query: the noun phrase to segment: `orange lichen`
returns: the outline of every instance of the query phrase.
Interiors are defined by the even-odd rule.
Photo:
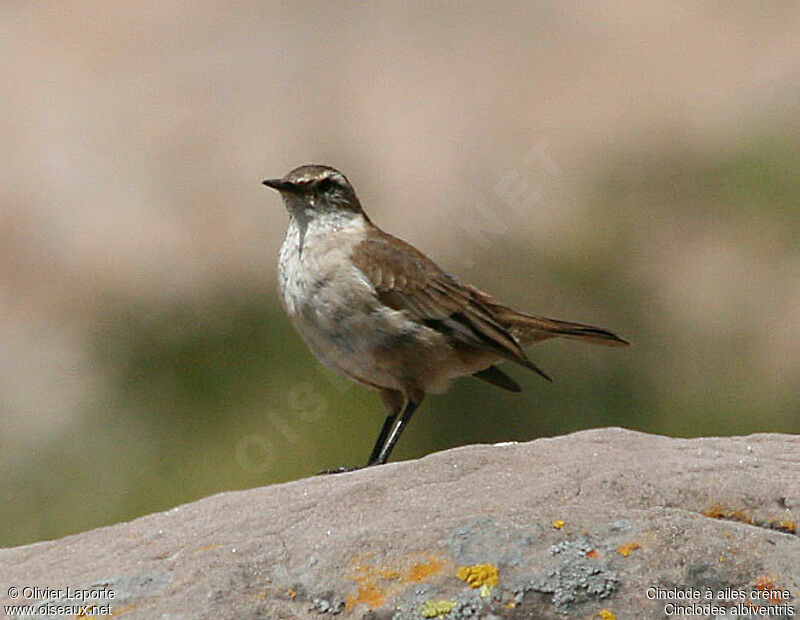
[[[704,516],[711,518],[729,520],[751,525],[755,524],[753,518],[742,510],[730,510],[726,509],[719,504],[715,504],[708,510],[701,513]]]
[[[792,520],[773,517],[768,520],[760,519],[756,519],[742,510],[729,510],[716,503],[708,510],[701,513],[704,516],[712,518],[734,521],[750,525],[767,528],[793,535],[797,535],[798,531],[796,522]]]
[[[375,570],[376,575],[382,579],[387,580],[397,580],[401,578],[401,574],[398,570],[386,568],[379,568]]]
[[[419,554],[413,554],[399,560],[396,565],[373,566],[371,562],[372,554],[361,554],[350,559],[351,571],[349,577],[357,586],[356,592],[347,596],[345,600],[346,609],[351,610],[356,604],[363,604],[372,609],[383,606],[389,598],[400,592],[405,583],[420,583],[442,572],[446,564],[446,559],[433,555],[427,555],[421,559]]]
[[[588,551],[585,554],[587,558],[593,559],[597,559],[603,556],[596,549],[592,549]]]
[[[293,600],[298,596],[298,592],[293,588],[288,588],[287,590],[287,594],[289,598]]]
[[[754,582],[754,588],[758,590],[763,591],[773,590],[775,586],[774,580],[768,577],[761,577]]]
[[[797,526],[795,522],[788,519],[784,519],[772,518],[769,524],[772,529],[786,533],[791,534],[797,534]]]
[[[783,600],[779,593],[780,589],[776,585],[774,579],[765,576],[760,578],[755,581],[753,587],[766,595],[767,594],[771,595],[767,598],[764,599],[774,604],[778,604],[783,601]]]
[[[485,586],[492,588],[498,585],[499,581],[499,572],[496,566],[492,564],[478,564],[480,565],[462,566],[457,570],[457,577],[468,584],[471,588],[476,589]]]
[[[425,581],[431,577],[441,573],[444,569],[445,563],[443,559],[435,556],[429,556],[426,561],[416,563],[410,567],[403,577],[403,581],[407,583],[417,583]]]
[[[633,541],[622,545],[616,548],[617,553],[618,553],[624,557],[628,557],[631,553],[633,551],[640,548],[640,543]]]
[[[359,586],[358,590],[356,595],[347,595],[345,603],[348,610],[357,604],[366,604],[369,609],[373,609],[381,607],[385,604],[386,598],[386,592],[381,589],[374,583],[366,583]]]
[[[555,529],[559,530],[563,528],[566,524],[567,523],[563,520],[558,520],[552,521],[552,527]]]

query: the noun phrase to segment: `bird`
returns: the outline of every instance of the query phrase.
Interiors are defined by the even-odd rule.
[[[450,275],[414,246],[378,228],[364,211],[351,182],[339,171],[329,166],[312,164],[299,166],[282,177],[264,180],[263,184],[279,192],[289,216],[286,234],[278,253],[278,280],[281,303],[295,329],[322,364],[362,386],[379,392],[386,414],[364,468],[386,463],[400,436],[428,393],[443,393],[453,379],[467,375],[513,392],[520,392],[520,385],[498,367],[498,362],[511,361],[550,381],[550,377],[529,358],[524,348],[551,338],[570,338],[608,346],[624,347],[630,343],[607,329],[574,322],[556,320],[514,310],[483,291]],[[347,472],[360,467],[341,467],[320,473]]]

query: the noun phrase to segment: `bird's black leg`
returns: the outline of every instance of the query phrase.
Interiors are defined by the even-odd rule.
[[[395,425],[399,413],[389,413],[386,417],[367,464],[366,467],[385,464],[389,457],[402,432],[418,407],[418,403],[408,400],[399,420]],[[321,475],[350,472],[361,468],[356,466],[354,467],[343,467],[321,471],[316,475]]]
[[[375,443],[367,463],[367,467],[378,463],[379,456],[388,436],[398,417],[399,411],[387,414],[379,435]]]
[[[371,453],[366,466],[379,464],[380,455],[387,438],[402,410],[405,402],[405,397],[401,391],[386,388],[381,391],[381,397],[387,413],[382,427]],[[362,468],[359,466],[351,466],[349,467],[342,467],[320,471],[317,475],[323,475],[348,472]]]
[[[400,414],[403,410],[406,402],[406,397],[402,391],[385,388],[381,390],[381,398],[386,410],[386,417],[378,437],[375,443],[366,466],[371,466],[380,463],[379,458],[388,437]]]
[[[394,427],[391,433],[379,453],[376,460],[369,464],[384,464],[388,459],[402,432],[420,404],[409,399],[407,402],[400,419]]]

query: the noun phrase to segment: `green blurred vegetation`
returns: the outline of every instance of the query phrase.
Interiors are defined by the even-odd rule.
[[[458,274],[510,302],[551,316],[605,325],[633,341],[627,350],[595,348],[576,342],[552,341],[531,350],[531,356],[556,378],[551,385],[520,368],[504,367],[525,388],[521,394],[510,394],[478,381],[461,380],[445,395],[429,396],[393,455],[396,460],[420,457],[433,451],[476,442],[518,441],[611,425],[676,436],[729,435],[768,431],[800,433],[800,377],[766,381],[758,326],[766,319],[749,312],[751,305],[726,310],[712,326],[697,323],[664,292],[658,257],[684,252],[684,241],[724,238],[749,253],[765,245],[776,265],[796,255],[799,235],[800,158],[794,140],[787,136],[742,144],[715,157],[668,148],[653,158],[615,158],[597,180],[585,227],[577,228],[558,255],[544,255],[520,242],[472,259],[487,268]],[[384,416],[378,397],[324,371],[293,331],[273,291],[233,286],[198,298],[155,307],[124,300],[110,301],[98,319],[93,348],[97,363],[108,370],[110,396],[98,397],[63,436],[20,462],[2,480],[3,496],[16,498],[0,507],[0,545],[6,546],[55,537],[127,519],[229,489],[245,488],[303,477],[325,468],[364,462]],[[538,297],[539,291],[557,291],[558,302]],[[491,275],[499,268],[508,272],[501,282]],[[727,285],[736,300],[736,273]]]

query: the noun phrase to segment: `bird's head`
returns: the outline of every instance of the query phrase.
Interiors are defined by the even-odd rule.
[[[282,178],[264,180],[263,184],[280,192],[286,207],[291,214],[303,220],[309,220],[318,216],[338,213],[345,214],[362,214],[361,205],[352,186],[344,175],[331,167],[320,165],[304,165],[291,171]]]

